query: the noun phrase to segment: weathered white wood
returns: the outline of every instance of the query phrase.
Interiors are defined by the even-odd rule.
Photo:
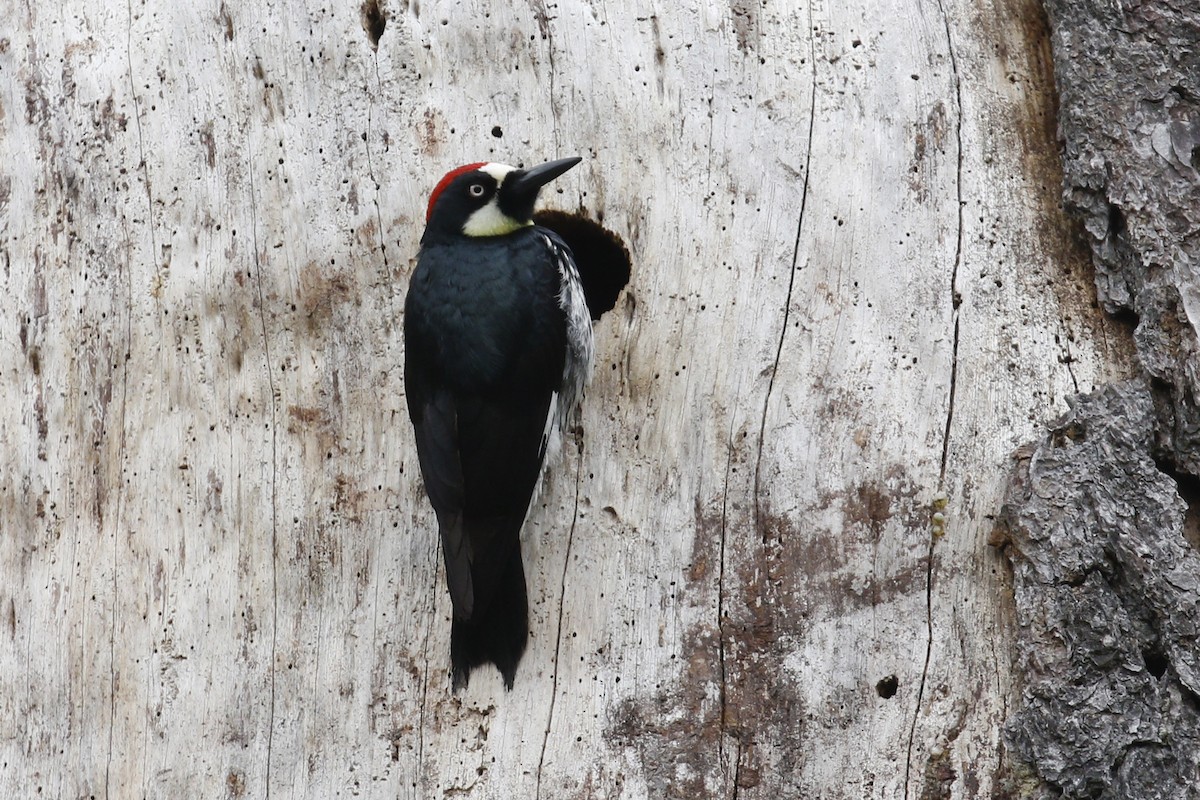
[[[1120,372],[1126,356],[1093,309],[1084,263],[1058,213],[1050,82],[1039,8],[1032,2],[775,3],[660,7],[647,2],[500,5],[474,1],[384,4],[388,23],[375,51],[358,4],[11,4],[0,16],[0,221],[4,262],[0,313],[0,795],[64,797],[989,797],[1009,682],[1004,585],[985,542],[1012,450],[1073,391]],[[482,158],[526,162],[578,153],[587,159],[546,203],[599,216],[631,245],[636,271],[625,297],[597,326],[598,367],[580,427],[524,532],[534,635],[512,693],[484,672],[457,698],[447,684],[449,609],[404,407],[399,319],[428,189],[445,168]],[[932,503],[948,494],[946,536],[931,540]],[[874,687],[891,674],[899,690],[887,700]]]

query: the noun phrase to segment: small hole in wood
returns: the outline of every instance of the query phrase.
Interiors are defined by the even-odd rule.
[[[888,699],[892,698],[897,693],[898,687],[898,678],[894,675],[889,675],[878,681],[875,688],[878,694],[881,698]]]

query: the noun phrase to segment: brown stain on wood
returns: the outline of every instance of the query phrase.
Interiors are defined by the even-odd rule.
[[[949,126],[946,102],[939,100],[934,104],[923,123],[919,124],[914,133],[914,151],[909,170],[908,181],[909,187],[919,201],[925,203],[931,199],[930,189],[934,182],[931,171],[944,157]]]
[[[339,473],[335,478],[334,485],[334,510],[352,522],[357,523],[362,522],[364,506],[368,493],[360,488],[352,478],[343,473]]]
[[[237,800],[245,795],[247,786],[244,772],[239,769],[233,769],[228,772],[226,778],[226,797],[230,800]]]
[[[199,134],[199,138],[205,152],[205,160],[207,165],[210,169],[215,168],[216,162],[216,145],[213,130],[213,123],[210,121],[204,124],[200,129]]]
[[[722,781],[724,765],[714,763],[713,753],[725,752],[734,765],[738,788],[754,788],[766,781],[778,781],[763,751],[780,749],[783,730],[790,741],[804,741],[806,703],[786,662],[808,632],[812,616],[839,617],[924,592],[927,572],[924,559],[910,559],[892,573],[864,576],[857,566],[870,562],[860,550],[876,547],[886,528],[898,525],[918,542],[928,536],[928,508],[918,500],[919,490],[898,464],[885,472],[881,481],[869,481],[818,499],[819,510],[841,507],[841,531],[813,530],[804,514],[793,516],[760,512],[756,530],[730,517],[726,502],[695,503],[693,555],[682,594],[699,590],[698,584],[718,584],[716,591],[724,598],[720,619],[707,618],[688,629],[681,638],[681,673],[678,683],[662,687],[657,695],[644,700],[626,699],[612,714],[608,731],[614,744],[638,750],[654,797],[683,798],[707,796],[710,783]]]
[[[221,2],[218,12],[217,22],[221,27],[224,37],[227,42],[233,41],[235,33],[232,18],[225,2]]]
[[[440,152],[442,141],[441,130],[445,127],[442,114],[434,109],[427,109],[418,122],[414,124],[416,137],[422,154],[426,156],[437,156]]]
[[[341,454],[339,434],[335,418],[324,407],[290,405],[287,409],[287,432],[300,438],[302,448],[318,461],[326,460],[334,454]],[[313,451],[309,451],[308,447],[310,443],[314,445]]]
[[[985,117],[999,130],[1011,130],[1021,143],[1015,150],[1020,158],[1020,166],[1030,188],[1028,196],[1037,203],[1039,211],[1035,216],[1034,241],[1048,264],[1043,286],[1058,297],[1065,331],[1062,357],[1067,359],[1077,330],[1083,339],[1103,341],[1113,364],[1132,365],[1135,359],[1132,337],[1120,332],[1120,324],[1105,316],[1099,309],[1093,264],[1082,222],[1064,210],[1062,196],[1064,179],[1058,127],[1059,100],[1054,74],[1049,25],[1044,5],[1033,0],[1011,0],[998,6],[995,14],[972,19],[982,41],[993,41],[997,59],[1012,91],[997,94],[997,101],[986,108]]]
[[[755,0],[731,0],[729,8],[731,20],[735,35],[737,49],[745,55],[757,50],[761,39],[761,31],[759,17],[759,3]]]
[[[346,270],[329,270],[314,262],[310,262],[300,270],[297,297],[297,304],[300,311],[304,314],[307,332],[315,336],[323,333],[328,326],[336,309],[342,304],[358,300],[359,288],[353,274]]]

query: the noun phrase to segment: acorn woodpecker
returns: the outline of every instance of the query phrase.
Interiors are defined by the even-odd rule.
[[[573,255],[560,236],[531,222],[540,187],[582,161],[576,157],[549,162],[526,170],[495,163],[474,163],[452,170],[437,184],[429,199],[425,232],[404,307],[405,387],[426,494],[436,512],[452,605],[451,654],[454,691],[466,685],[473,668],[491,662],[499,669],[509,690],[528,639],[527,598],[519,535],[549,454],[554,453],[591,374],[593,354],[592,322]]]

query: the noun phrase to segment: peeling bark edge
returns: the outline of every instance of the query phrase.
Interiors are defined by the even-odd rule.
[[[1047,0],[1063,137],[1064,202],[1089,232],[1099,298],[1108,313],[1131,320],[1143,379],[1105,387],[1079,398],[1041,441],[1022,449],[1007,493],[999,539],[1012,564],[1018,628],[1015,671],[1022,685],[1020,702],[1005,726],[1007,742],[1038,776],[1017,781],[1021,797],[1166,798],[1200,797],[1200,609],[1200,556],[1187,538],[1188,505],[1181,497],[1200,472],[1200,413],[1195,398],[1198,348],[1192,299],[1200,296],[1200,111],[1200,12],[1179,1],[1129,8],[1063,0]]]
[[[1200,476],[1200,407],[1196,399],[1200,363],[1197,327],[1200,323],[1200,141],[1200,8],[1179,0],[1124,8],[1122,4],[1096,4],[1075,0],[1046,0],[1059,104],[1059,122],[1064,172],[1063,198],[1066,208],[1081,220],[1091,245],[1099,301],[1108,313],[1132,322],[1138,359],[1148,376],[1162,426],[1155,444],[1159,458],[1193,476]]]

